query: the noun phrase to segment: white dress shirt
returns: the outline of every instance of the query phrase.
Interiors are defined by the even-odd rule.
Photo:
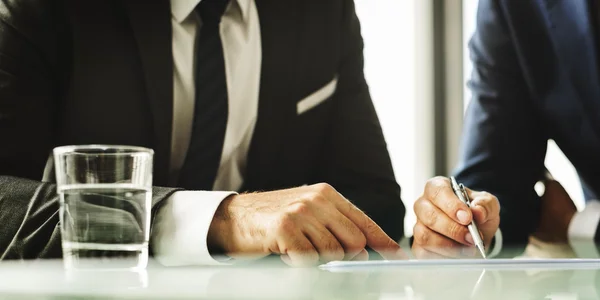
[[[260,25],[254,0],[231,0],[222,18],[220,32],[224,53],[228,94],[228,118],[221,161],[212,191],[179,191],[166,200],[154,220],[151,240],[156,259],[164,265],[203,265],[220,263],[209,254],[207,243],[207,234],[215,212],[222,201],[240,189],[243,184],[248,150],[256,122],[257,115],[262,55]],[[171,0],[172,24],[172,43],[174,71],[173,119],[170,168],[172,184],[176,183],[189,146],[194,114],[195,96],[195,45],[201,22],[195,10],[201,0]]]
[[[569,226],[568,232],[568,236],[570,244],[577,256],[583,258],[596,258],[600,257],[594,241],[595,234],[598,228],[600,217],[600,202],[596,201],[588,202],[584,210],[575,214]]]
[[[600,201],[595,201],[587,202],[585,209],[575,214],[569,225],[568,234],[569,245],[578,258],[600,258],[600,254],[596,245],[594,238],[600,224]],[[496,239],[496,243],[493,249],[491,249],[492,254],[488,256],[492,258],[500,253],[502,246],[502,234],[499,228],[495,237]],[[564,253],[565,249],[560,246],[544,243],[537,241],[543,244],[547,251],[554,251],[550,248],[557,248],[556,252]]]

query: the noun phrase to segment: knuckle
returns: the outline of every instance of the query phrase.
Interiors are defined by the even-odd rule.
[[[325,183],[317,183],[319,184],[315,184],[314,186],[317,191],[322,194],[327,194],[332,192],[336,190],[329,184]]]
[[[283,214],[279,221],[278,232],[283,235],[287,235],[295,231],[296,228],[296,224],[294,218],[291,214],[287,213]]]
[[[491,201],[495,199],[496,199],[496,197],[490,193],[488,192],[482,192],[483,198],[487,200]]]
[[[422,212],[422,215],[420,219],[423,223],[425,225],[431,228],[437,224],[438,217],[438,213],[433,209],[432,210],[430,206]]]
[[[427,245],[430,239],[430,234],[428,229],[423,225],[419,223],[418,223],[414,226],[413,230],[414,238],[414,242],[420,245]]]
[[[427,181],[426,186],[425,194],[426,194],[428,199],[434,201],[437,199],[440,194],[445,188],[449,187],[450,184],[448,179],[444,177],[439,176],[430,179]]]
[[[432,178],[427,181],[426,186],[430,188],[439,188],[444,186],[448,184],[448,179],[444,177],[440,176],[437,176]]]
[[[304,242],[304,241],[297,239],[293,242],[292,246],[292,250],[293,249],[304,255],[308,255],[314,250],[309,244]]]
[[[366,228],[366,232],[368,233],[368,236],[379,236],[384,233],[385,233],[382,229],[382,228],[369,218],[365,215],[365,224],[362,228]]]
[[[305,215],[309,214],[311,210],[308,204],[304,202],[298,202],[300,203],[293,204],[290,208],[290,212],[295,215]]]
[[[448,231],[449,237],[455,240],[461,240],[465,238],[466,232],[467,231],[465,227],[456,223],[450,223],[452,224],[448,227]]]
[[[413,212],[414,210],[417,214],[419,210],[420,212],[420,208],[422,208],[424,204],[427,200],[422,197],[421,197],[414,202],[413,207]]]
[[[329,202],[324,194],[320,193],[314,193],[309,196],[311,202],[316,204],[319,205],[327,205]]]
[[[487,212],[491,213],[495,213],[500,211],[500,205],[499,201],[497,197],[490,193],[484,192],[482,192],[473,202],[478,204],[484,207]]]
[[[490,195],[492,204],[494,208],[495,208],[499,211],[501,207],[500,204],[499,199],[495,196],[491,194]]]

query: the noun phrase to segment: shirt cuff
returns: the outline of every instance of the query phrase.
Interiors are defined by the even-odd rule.
[[[502,248],[503,240],[502,233],[500,229],[501,228],[498,228],[493,239],[494,239],[492,248],[487,256],[489,258],[493,258],[497,256],[500,252]]]
[[[158,211],[153,221],[151,241],[153,247],[155,260],[166,266],[214,265],[226,264],[227,260],[216,260],[209,252],[207,242],[207,235],[215,213],[222,201],[228,197],[237,193],[233,192],[190,191],[178,191],[169,197]]]
[[[587,204],[584,210],[575,214],[569,226],[568,233],[568,238],[571,246],[579,258],[596,258],[600,257],[594,239],[600,220],[600,202],[596,201],[592,201]]]

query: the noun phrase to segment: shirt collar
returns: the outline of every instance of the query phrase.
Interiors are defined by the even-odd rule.
[[[172,16],[176,21],[180,23],[184,21],[194,10],[201,0],[171,0],[171,12]],[[248,17],[250,6],[253,0],[229,0],[233,2],[235,1],[239,7],[244,21],[248,20]]]

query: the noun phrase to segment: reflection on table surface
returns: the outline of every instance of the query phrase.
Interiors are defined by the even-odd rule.
[[[533,269],[520,268],[518,259],[514,261],[515,269],[491,269],[454,267],[385,268],[336,272],[327,271],[317,268],[290,268],[282,265],[276,258],[242,266],[179,268],[167,268],[151,263],[147,270],[139,272],[123,271],[65,271],[61,261],[7,262],[0,264],[0,299],[7,299],[225,299],[571,299],[600,299],[600,266],[592,264],[584,268],[570,269],[564,265],[555,269],[548,267]]]

